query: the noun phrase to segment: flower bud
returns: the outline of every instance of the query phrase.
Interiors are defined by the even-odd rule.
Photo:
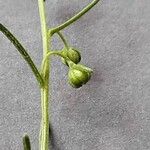
[[[67,56],[70,60],[76,64],[80,62],[81,58],[80,52],[77,50],[73,48],[69,48],[69,50],[64,49],[63,52],[63,54]],[[68,66],[68,65],[67,61],[63,58],[62,57],[62,62]]]
[[[68,75],[68,78],[69,82],[71,85],[72,86],[75,88],[79,88],[80,87],[84,84],[85,84],[90,80],[91,76],[91,71],[84,69],[86,68],[80,68],[84,65],[78,65],[78,66],[74,68],[70,68]]]

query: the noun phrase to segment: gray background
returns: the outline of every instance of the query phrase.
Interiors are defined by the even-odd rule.
[[[51,108],[52,144],[53,150],[150,150],[150,0],[104,0],[96,6],[90,12],[64,31],[71,45],[79,48],[82,55],[82,62],[93,69],[94,73],[90,81],[86,85],[79,89],[73,89],[67,82],[67,74],[68,70],[57,57],[52,59],[51,81]],[[13,45],[0,33],[0,150],[22,150],[22,135],[26,133],[30,134],[33,150],[38,150],[38,135],[41,115],[40,112],[40,93],[37,83],[28,66],[15,49]],[[36,64],[40,67],[42,56],[42,50],[40,26],[38,10],[37,0],[0,0],[0,22],[7,26],[20,40],[28,50]],[[47,18],[49,26],[58,25],[75,14],[90,2],[90,0],[47,0],[46,6],[47,8]],[[58,48],[62,48],[62,43],[56,35],[53,40],[53,47]]]

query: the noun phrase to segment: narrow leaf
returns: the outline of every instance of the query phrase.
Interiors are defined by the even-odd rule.
[[[44,82],[43,79],[34,63],[29,55],[25,49],[20,43],[9,30],[0,23],[0,30],[13,44],[22,56],[26,61],[30,67],[34,74],[36,78],[40,85],[41,86],[43,86]]]
[[[23,138],[23,142],[24,150],[31,150],[31,146],[29,136],[27,135],[26,134]]]

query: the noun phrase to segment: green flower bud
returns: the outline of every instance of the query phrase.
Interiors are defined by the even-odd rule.
[[[62,53],[66,56],[73,62],[76,64],[80,62],[81,58],[80,52],[77,50],[73,48],[69,48],[69,50],[64,49]],[[68,65],[67,61],[63,58],[62,57],[62,62],[68,66]]]
[[[88,67],[83,68],[85,67],[82,65],[76,65],[75,67],[71,68],[70,69],[68,74],[68,78],[70,85],[74,87],[74,88],[78,88],[82,86],[84,84],[85,84],[90,80],[91,76],[91,71],[90,71],[86,69],[84,69]]]
[[[63,64],[67,65],[68,67],[68,64],[66,60],[62,57],[61,59]],[[66,56],[67,56],[67,50],[65,49],[63,49],[62,54]]]

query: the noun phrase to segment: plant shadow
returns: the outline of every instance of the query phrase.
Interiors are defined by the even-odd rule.
[[[54,134],[54,132],[53,132],[51,124],[49,124],[49,150],[60,150],[60,149],[57,144]]]

